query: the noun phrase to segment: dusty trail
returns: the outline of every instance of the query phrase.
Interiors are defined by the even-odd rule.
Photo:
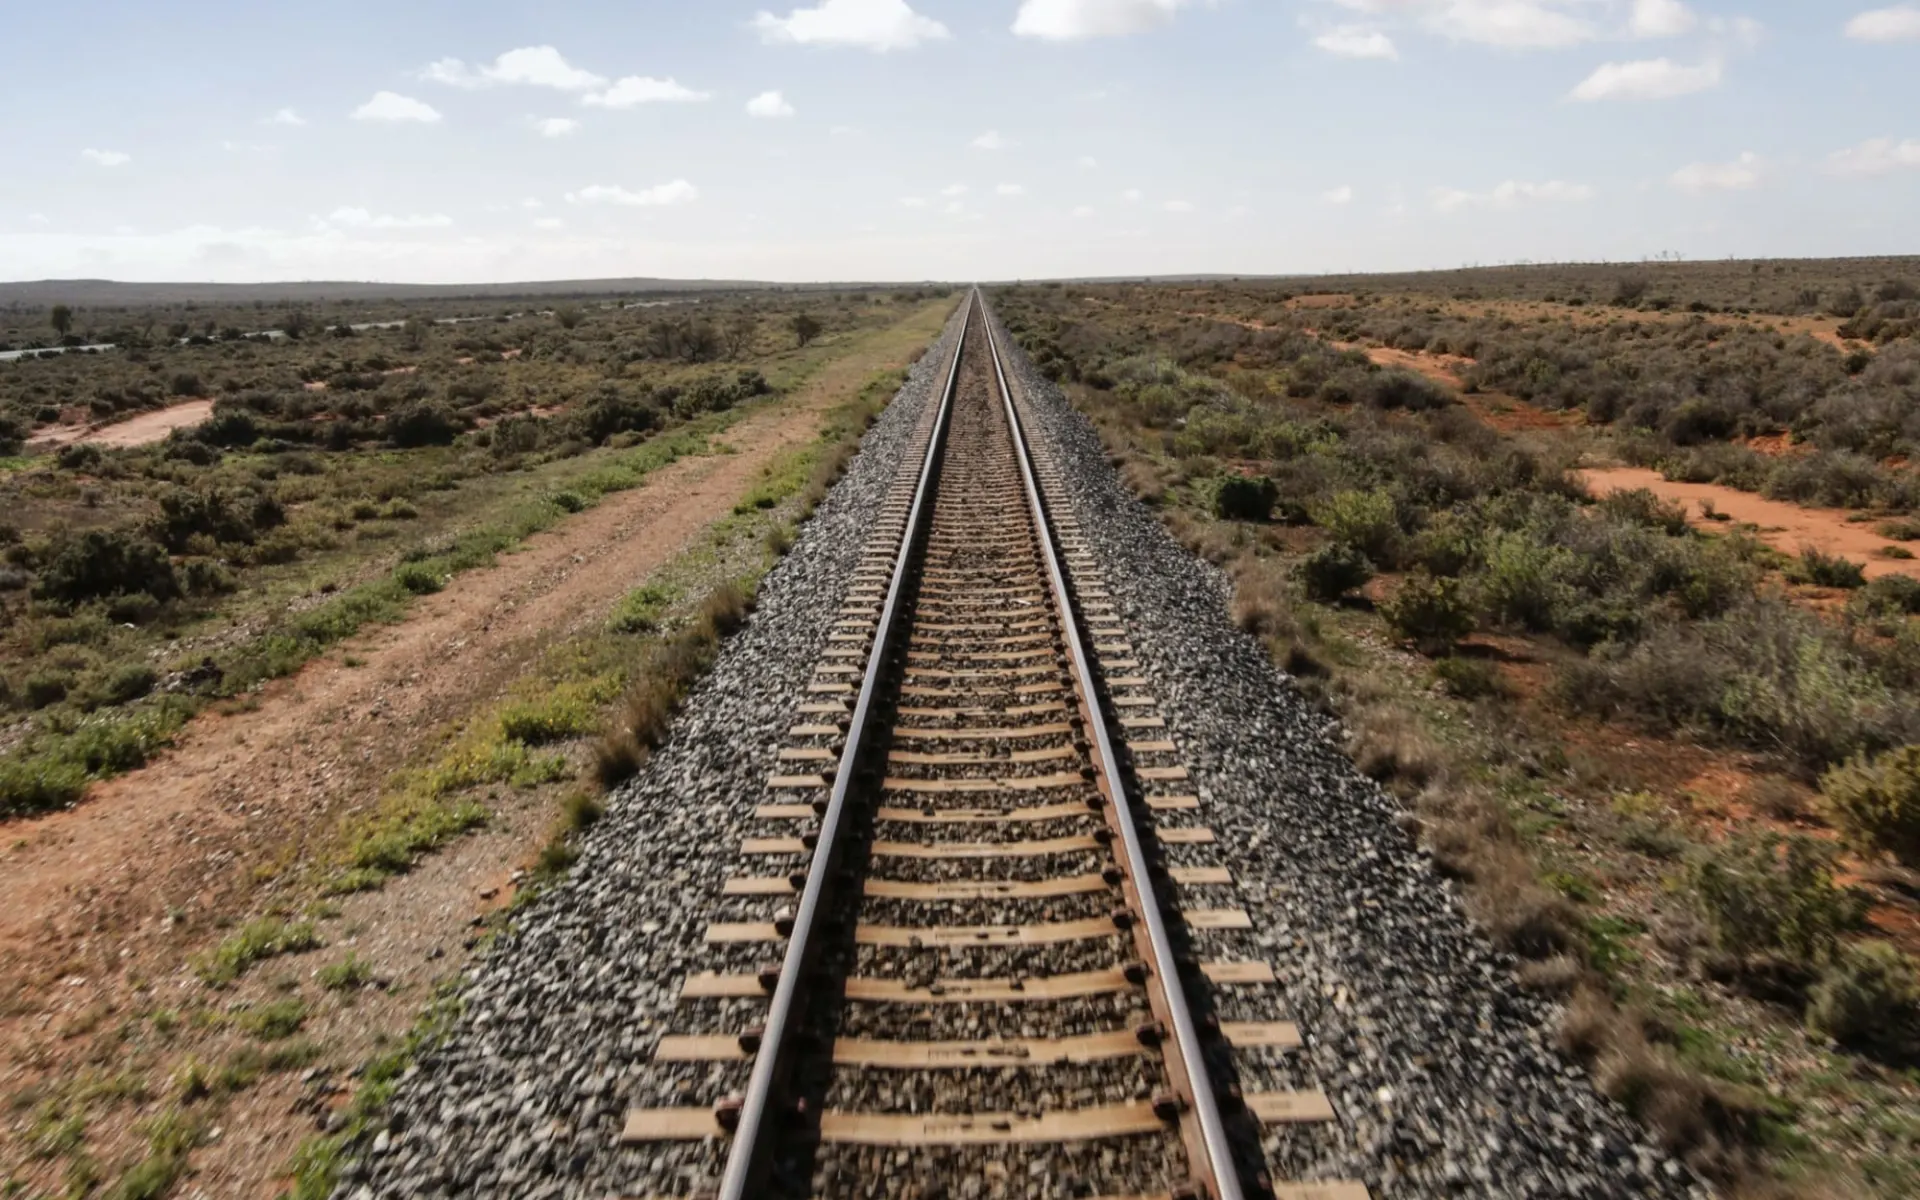
[[[1682,504],[1693,527],[1710,531],[1727,529],[1729,523],[1706,520],[1700,513],[1703,500],[1735,521],[1759,526],[1759,538],[1768,545],[1789,555],[1809,548],[1863,562],[1867,578],[1899,573],[1920,579],[1920,559],[1888,559],[1879,556],[1883,550],[1900,544],[1875,533],[1871,525],[1850,522],[1850,510],[1805,507],[1714,484],[1670,481],[1656,471],[1644,468],[1614,467],[1574,472],[1596,496],[1644,487],[1666,501]]]

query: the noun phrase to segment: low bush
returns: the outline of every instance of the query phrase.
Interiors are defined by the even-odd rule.
[[[1794,581],[1816,586],[1843,589],[1855,589],[1864,586],[1866,582],[1863,565],[1836,555],[1829,555],[1809,546],[1803,549],[1798,559],[1789,564],[1786,575]]]
[[[1458,580],[1433,576],[1416,569],[1381,607],[1382,614],[1396,633],[1415,644],[1422,654],[1437,655],[1449,652],[1458,641],[1471,633],[1476,625],[1474,610]]]
[[[1599,500],[1599,508],[1608,514],[1662,531],[1670,536],[1683,536],[1688,528],[1685,510],[1680,505],[1663,501],[1649,488],[1618,490]]]
[[[128,663],[115,668],[89,684],[81,698],[83,707],[88,709],[124,705],[147,695],[158,683],[158,675],[154,668],[144,663]]]
[[[1323,602],[1333,602],[1364,585],[1373,577],[1373,565],[1360,550],[1343,543],[1333,543],[1321,547],[1305,557],[1297,568],[1302,585],[1309,598]]]
[[[407,448],[451,444],[462,428],[458,418],[444,406],[434,402],[415,402],[401,406],[388,416],[385,427],[388,440],[396,447]]]
[[[1896,1052],[1909,1047],[1920,1034],[1920,969],[1910,957],[1883,941],[1868,941],[1847,946],[1812,989],[1806,1013],[1807,1026],[1845,1046]]]
[[[1395,564],[1402,535],[1392,496],[1384,491],[1341,490],[1310,509],[1314,522],[1327,530],[1336,540],[1357,550],[1373,563],[1390,568]]]
[[[408,592],[417,595],[434,594],[444,589],[446,581],[441,573],[420,562],[408,562],[400,565],[393,572],[393,580]]]
[[[1868,855],[1888,854],[1905,866],[1920,868],[1920,745],[1909,745],[1870,759],[1863,754],[1827,772],[1820,783],[1828,814],[1851,846]]]
[[[1215,516],[1225,520],[1264,522],[1270,518],[1278,495],[1278,488],[1271,479],[1228,476],[1221,480],[1215,491],[1213,505]]]
[[[39,577],[36,592],[41,598],[69,605],[91,600],[143,592],[162,602],[177,598],[181,590],[165,548],[148,539],[126,531],[93,529],[59,541]]]
[[[196,969],[203,981],[216,986],[234,982],[259,962],[278,956],[312,950],[323,944],[312,922],[290,923],[278,918],[267,917],[251,921],[198,961]]]
[[[649,584],[629,592],[616,605],[608,620],[607,627],[612,632],[626,634],[646,633],[657,629],[666,611],[678,595],[674,589],[658,584]]]
[[[1767,835],[1737,837],[1703,855],[1691,868],[1690,881],[1698,903],[1713,932],[1718,947],[1738,959],[1774,954],[1798,965],[1831,961],[1842,934],[1859,926],[1864,912],[1859,895],[1834,885],[1834,850],[1810,838]]]
[[[1448,693],[1458,698],[1470,700],[1506,694],[1506,686],[1496,666],[1486,660],[1449,655],[1438,660],[1434,665],[1434,675]]]

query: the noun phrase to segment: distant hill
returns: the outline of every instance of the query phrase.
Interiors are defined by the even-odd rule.
[[[808,290],[877,286],[857,283],[783,284],[738,280],[681,280],[654,278],[542,281],[489,284],[430,285],[342,281],[287,282],[254,284],[178,283],[138,283],[103,280],[49,280],[0,283],[0,305],[44,306],[59,303],[85,307],[144,305],[281,303],[429,299],[449,300],[646,293],[666,293],[773,288]]]

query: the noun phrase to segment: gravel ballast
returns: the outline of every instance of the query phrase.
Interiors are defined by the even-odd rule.
[[[1236,1054],[1234,1065],[1246,1091],[1315,1085],[1330,1097],[1336,1126],[1267,1130],[1262,1145],[1275,1180],[1358,1179],[1379,1200],[1397,1197],[1704,1197],[1710,1194],[1681,1165],[1649,1144],[1637,1126],[1551,1046],[1557,1010],[1515,985],[1511,963],[1472,926],[1455,892],[1400,825],[1401,807],[1342,753],[1337,727],[1309,706],[1255,640],[1232,625],[1229,577],[1181,548],[1148,507],[1126,493],[1094,428],[1001,332],[1012,385],[1024,391],[1033,437],[1046,440],[1065,480],[1070,506],[1096,556],[1203,804],[1201,814],[1220,836],[1210,858],[1231,868],[1260,954],[1276,966],[1278,1012],[1237,1010],[1249,1001],[1229,993],[1216,996],[1224,1018],[1295,1020],[1306,1044],[1286,1057]]]

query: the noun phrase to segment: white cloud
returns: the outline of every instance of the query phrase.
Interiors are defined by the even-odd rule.
[[[1067,41],[1106,36],[1123,36],[1144,32],[1170,22],[1178,10],[1192,4],[1195,0],[1023,0],[1011,28],[1015,35],[1053,41]]]
[[[1339,206],[1349,204],[1355,197],[1354,189],[1349,185],[1342,185],[1322,193],[1322,199],[1329,204]]]
[[[375,214],[363,207],[343,207],[336,210],[325,219],[326,224],[365,229],[411,229],[444,228],[453,225],[452,219],[444,214],[410,215]]]
[[[1098,161],[1094,156],[1088,155],[1080,157],[1077,161],[1077,165],[1082,169],[1094,169],[1098,167]]]
[[[707,100],[710,94],[685,87],[672,78],[660,79],[642,76],[631,76],[622,78],[603,91],[587,94],[581,98],[585,105],[617,109],[626,109],[649,103],[687,103]]]
[[[1557,181],[1534,183],[1509,180],[1484,193],[1477,193],[1451,188],[1434,188],[1430,195],[1435,208],[1445,213],[1468,207],[1483,207],[1499,209],[1511,209],[1530,202],[1582,202],[1592,198],[1595,193],[1591,186]]]
[[[427,81],[465,88],[480,88],[497,85],[518,85],[546,87],[566,91],[582,92],[604,87],[607,81],[603,77],[569,64],[555,47],[544,45],[510,50],[498,56],[493,63],[483,65],[476,71],[458,58],[443,58],[419,71],[419,77]]]
[[[795,110],[791,104],[785,100],[779,91],[773,90],[760,93],[747,102],[745,109],[748,115],[759,118],[787,118],[795,115]]]
[[[1340,57],[1367,59],[1397,60],[1398,52],[1391,38],[1379,29],[1361,25],[1343,25],[1326,30],[1314,39],[1314,44],[1328,53]]]
[[[1920,168],[1920,140],[1908,139],[1897,142],[1891,138],[1883,137],[1868,140],[1856,146],[1838,151],[1829,156],[1827,168],[1831,173],[1847,175],[1879,175],[1902,169]]]
[[[996,131],[990,130],[975,137],[970,143],[971,148],[990,151],[997,151],[1008,147],[1013,144]]]
[[[529,118],[533,126],[544,138],[559,138],[568,136],[578,131],[581,122],[571,118],[557,117],[559,118]]]
[[[110,168],[121,166],[131,161],[131,156],[121,151],[87,148],[80,151],[81,157],[99,166]]]
[[[1628,28],[1634,36],[1642,38],[1665,38],[1681,36],[1693,29],[1699,21],[1696,15],[1680,0],[1635,0]]]
[[[1194,211],[1195,206],[1190,202],[1185,200],[1175,199],[1164,202],[1163,209],[1170,213],[1185,213]]]
[[[277,110],[270,116],[262,119],[261,123],[282,126],[299,127],[307,124],[306,120],[298,115],[294,109],[284,107]]]
[[[1597,32],[1590,22],[1565,10],[1579,0],[1430,0],[1419,5],[1429,10],[1424,22],[1429,29],[1450,39],[1514,49],[1564,48],[1594,38]],[[1406,6],[1389,0],[1357,0],[1346,5],[1364,11],[1381,11]]]
[[[1717,190],[1744,190],[1753,188],[1761,182],[1764,166],[1759,156],[1751,152],[1743,152],[1736,160],[1726,163],[1693,163],[1678,169],[1670,178],[1671,185],[1681,191],[1696,194]]]
[[[914,196],[900,198],[900,204],[906,208],[922,209],[928,206],[927,198]]]
[[[520,206],[525,209],[532,210],[536,210],[544,207],[544,202],[537,198],[530,197],[522,200]]]
[[[1090,206],[1082,205],[1074,208],[1071,212],[1071,216],[1077,219],[1084,219],[1095,215],[1095,209]]]
[[[594,185],[566,194],[568,202],[578,204],[610,204],[635,207],[666,206],[688,203],[698,198],[698,189],[683,178],[634,192],[616,185]]]
[[[1912,4],[1903,4],[1892,7],[1862,12],[1850,20],[1845,27],[1847,37],[1857,40],[1875,42],[1888,42],[1920,39],[1920,8]]]
[[[1137,203],[1143,199],[1143,194],[1141,190],[1136,188],[1130,188],[1121,193],[1121,200],[1131,203]]]
[[[1681,65],[1663,57],[1658,59],[1603,64],[1569,93],[1573,99],[1588,102],[1613,99],[1642,100],[1670,99],[1710,89],[1721,83],[1723,73],[1719,60],[1709,60],[1697,66]]]
[[[38,225],[45,225],[50,224],[50,219],[43,213],[35,212],[28,215],[29,222]]]
[[[956,183],[947,186],[941,189],[941,195],[948,197],[956,197],[965,194],[968,190],[967,185]]]
[[[418,100],[389,91],[381,91],[351,113],[352,119],[364,121],[438,123],[442,116],[430,106]]]
[[[1000,183],[995,189],[997,195],[1005,197],[1017,197],[1025,194],[1025,186],[1014,183]]]
[[[546,230],[559,230],[565,227],[565,219],[554,217],[535,218],[532,223],[535,228]]]
[[[925,42],[949,38],[949,30],[939,22],[914,12],[904,0],[824,0],[815,7],[794,9],[783,19],[762,10],[751,23],[764,42],[857,47],[877,52],[911,49]]]

